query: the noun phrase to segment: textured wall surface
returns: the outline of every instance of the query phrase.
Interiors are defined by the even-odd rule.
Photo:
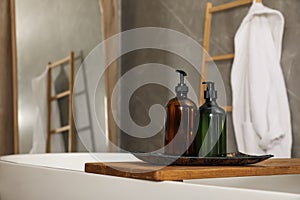
[[[168,28],[176,30],[188,35],[201,44],[203,44],[203,35],[204,19],[206,0],[190,0],[186,1],[178,0],[125,0],[122,4],[122,30],[126,30],[134,28],[151,26]],[[288,95],[291,109],[293,130],[293,157],[300,157],[300,91],[299,87],[300,83],[300,70],[299,66],[300,60],[300,48],[299,44],[300,32],[300,0],[263,0],[264,4],[282,12],[285,18],[285,30],[283,42],[282,62],[282,66],[288,90]],[[248,10],[249,5],[214,14],[212,22],[211,47],[210,55],[215,55],[224,54],[233,52],[233,38],[238,27]],[[155,102],[159,102],[163,105],[167,104],[169,92],[162,88],[158,89],[153,87],[146,87],[140,91],[132,98],[131,116],[140,124],[147,124],[148,117],[143,113],[147,113],[147,107]],[[124,73],[138,64],[150,62],[157,62],[169,65],[174,67],[179,66],[188,66],[188,63],[174,55],[169,55],[168,53],[148,50],[144,50],[130,53],[122,58],[122,69]],[[125,149],[142,150],[152,150],[157,148],[162,145],[163,137],[163,132],[146,141],[133,139],[123,134],[123,145]],[[230,74],[232,61],[222,61],[216,63],[223,77],[227,94],[228,102],[231,103]],[[228,118],[228,150],[232,151],[236,150],[236,145],[233,133],[231,117],[229,113]],[[229,0],[212,0],[213,6],[231,1]]]
[[[39,76],[46,68],[48,61],[55,61],[68,56],[71,50],[78,54],[81,50],[84,58],[101,40],[101,18],[98,0],[16,0],[17,45],[18,63],[19,99],[19,121],[20,149],[21,153],[26,153],[31,149],[32,143],[32,135],[35,116],[35,103],[32,97],[31,80],[35,77]],[[63,77],[56,81],[56,85],[63,85],[67,81],[68,73],[61,73],[57,70],[58,76]],[[67,114],[66,106],[62,106],[63,113]],[[80,65],[80,60],[76,60],[76,66]],[[58,90],[67,89],[58,86]]]

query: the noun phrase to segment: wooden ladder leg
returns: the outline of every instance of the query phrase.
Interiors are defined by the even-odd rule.
[[[17,70],[18,72],[17,63],[17,54],[16,35],[16,25],[15,0],[10,0],[10,13],[11,25],[11,29],[12,55],[12,71],[13,91],[13,130],[14,150],[14,154],[18,154],[19,152],[19,139],[18,110],[18,75]]]
[[[69,99],[69,123],[70,129],[69,128],[68,146],[68,152],[74,152],[75,148],[75,137],[74,128],[73,111],[73,93],[74,75],[74,51],[70,52],[70,73],[69,88],[70,92]]]
[[[49,61],[48,65],[48,69],[47,84],[47,111],[48,109],[47,116],[47,132],[46,149],[46,153],[50,153],[51,149],[51,103],[52,87],[51,82],[52,84],[52,78],[51,74],[52,74],[51,64]]]
[[[211,25],[212,14],[211,14],[210,10],[212,7],[212,3],[208,2],[206,5],[205,23],[204,28],[204,32],[203,41],[204,39],[203,46],[204,50],[203,51],[202,60],[202,64],[200,88],[200,104],[201,106],[204,102],[204,95],[205,85],[202,85],[202,82],[206,81],[207,77],[207,60],[208,60],[207,56],[209,52],[210,44]]]

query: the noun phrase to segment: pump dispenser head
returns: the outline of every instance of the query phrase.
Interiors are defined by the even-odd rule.
[[[207,99],[217,99],[217,91],[215,89],[215,83],[210,81],[205,82],[201,83],[206,85],[206,90],[204,92],[204,98]]]
[[[175,89],[177,96],[182,97],[187,97],[188,90],[188,86],[184,83],[184,77],[188,75],[187,74],[185,71],[181,70],[176,70],[176,73],[177,71],[180,75],[180,82],[175,88]]]

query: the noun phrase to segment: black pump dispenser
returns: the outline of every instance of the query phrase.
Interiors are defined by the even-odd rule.
[[[217,99],[217,91],[215,89],[215,84],[216,83],[212,82],[207,81],[209,82],[205,82],[201,83],[206,85],[206,91],[204,91],[204,98],[207,99]]]
[[[188,75],[187,74],[185,71],[181,70],[176,70],[176,73],[177,71],[180,75],[180,82],[175,88],[175,90],[177,97],[187,97],[188,90],[188,86],[184,83],[184,77]]]

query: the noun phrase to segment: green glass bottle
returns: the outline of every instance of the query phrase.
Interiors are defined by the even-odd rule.
[[[198,129],[195,140],[196,149],[199,153],[199,157],[225,157],[227,152],[226,147],[226,114],[224,110],[220,107],[218,105],[216,101],[217,97],[217,92],[215,89],[214,82],[204,82],[201,84],[206,84],[206,90],[204,93],[205,102],[199,109],[199,124]]]

